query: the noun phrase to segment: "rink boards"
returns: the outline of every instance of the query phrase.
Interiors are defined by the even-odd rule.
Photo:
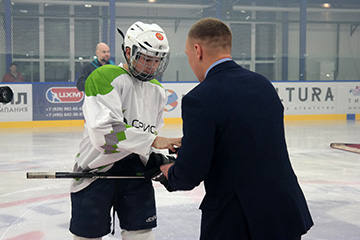
[[[80,126],[83,124],[82,105],[85,93],[77,91],[75,83],[67,83],[6,84],[12,88],[14,92],[14,97],[12,102],[7,104],[0,103],[0,128],[15,127],[68,126]],[[308,81],[304,82],[296,81],[279,81],[272,82],[284,106],[285,114],[285,120],[353,120],[360,119],[360,81]],[[162,84],[166,91],[168,96],[168,101],[165,107],[164,117],[165,123],[181,123],[181,101],[183,96],[193,88],[197,86],[198,82],[164,82]],[[229,104],[229,108],[236,108],[237,102]],[[1,87],[6,85],[0,84]]]

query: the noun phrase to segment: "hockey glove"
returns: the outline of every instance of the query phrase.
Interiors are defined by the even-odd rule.
[[[148,178],[152,179],[153,181],[157,181],[159,182],[170,192],[174,191],[169,184],[167,179],[160,169],[161,164],[162,165],[167,164],[175,162],[175,158],[171,156],[166,156],[162,154],[153,152],[152,154],[151,152],[149,159],[145,168],[145,177]]]

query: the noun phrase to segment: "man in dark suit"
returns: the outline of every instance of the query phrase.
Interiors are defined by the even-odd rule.
[[[313,223],[306,201],[290,162],[284,134],[283,114],[284,108],[271,82],[263,76],[240,67],[231,58],[232,35],[230,30],[221,20],[210,18],[199,20],[190,30],[186,43],[186,52],[189,63],[200,83],[182,99],[183,134],[182,145],[178,153],[178,157],[174,164],[161,165],[161,169],[174,190],[190,190],[204,181],[206,193],[200,207],[202,212],[200,240],[223,240],[227,239],[256,240],[289,240],[298,239],[309,230]]]

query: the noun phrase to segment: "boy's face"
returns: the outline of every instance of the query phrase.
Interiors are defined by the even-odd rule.
[[[143,54],[139,54],[139,55],[137,58],[137,60],[134,66],[137,72],[142,72],[146,74],[154,74],[159,66],[160,62],[160,58],[156,57],[148,56]]]

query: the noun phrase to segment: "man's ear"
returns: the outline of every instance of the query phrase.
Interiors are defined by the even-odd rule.
[[[198,60],[202,60],[203,54],[203,50],[201,46],[199,44],[195,44],[194,46],[196,54]]]

